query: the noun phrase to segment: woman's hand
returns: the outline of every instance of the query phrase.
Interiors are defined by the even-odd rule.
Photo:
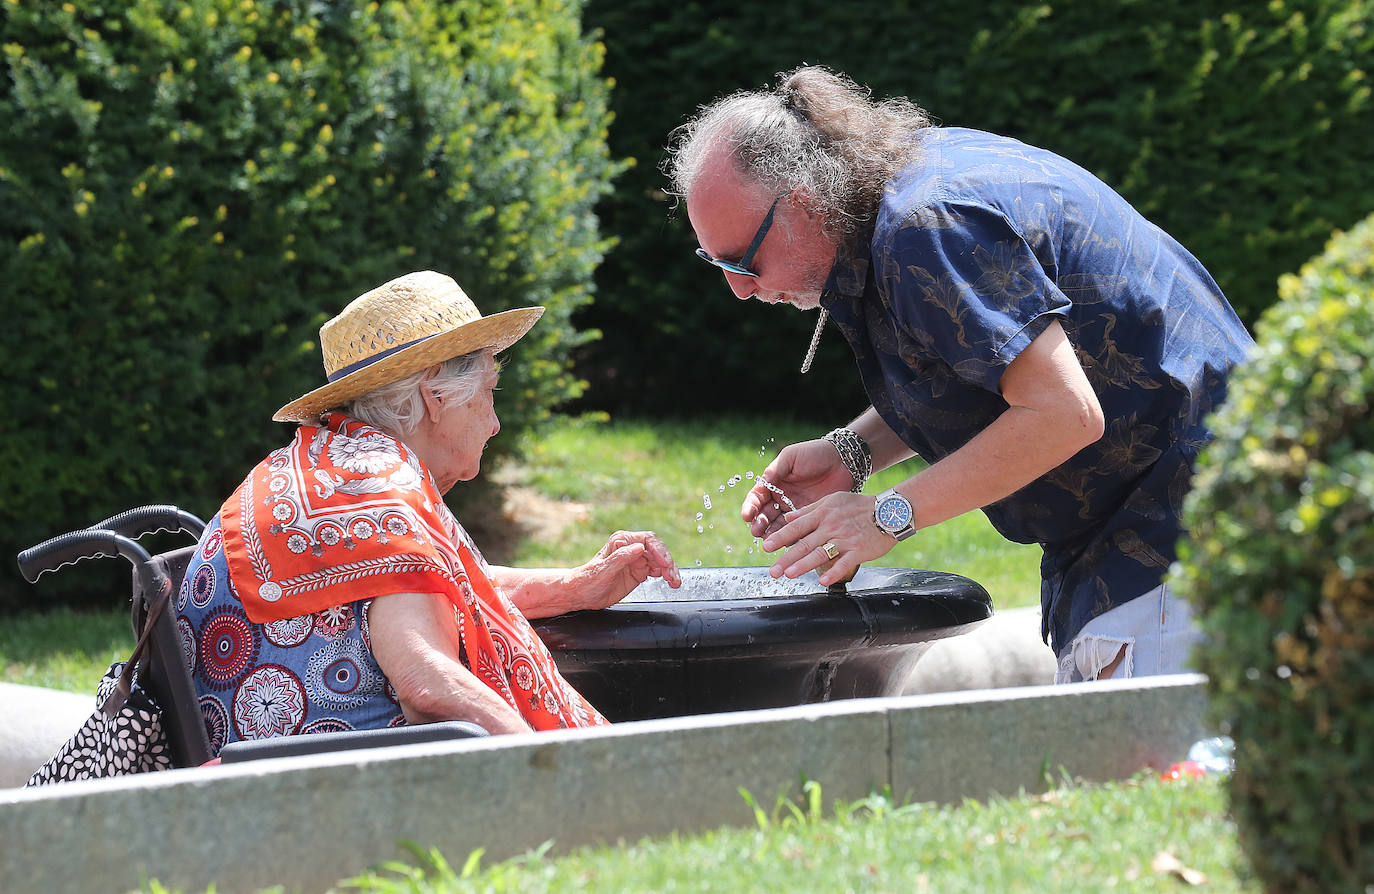
[[[783,515],[782,526],[766,537],[762,544],[764,550],[770,552],[788,546],[786,554],[776,560],[769,570],[770,576],[793,578],[831,562],[823,547],[832,543],[837,555],[832,565],[819,575],[820,584],[827,586],[850,579],[860,564],[886,555],[896,543],[896,539],[880,530],[873,521],[874,497],[861,494],[833,493],[809,505]]]
[[[760,476],[782,491],[797,509],[801,509],[828,495],[850,491],[854,481],[834,445],[824,439],[816,439],[786,446]],[[762,537],[775,531],[783,524],[782,516],[790,510],[784,501],[759,480],[746,496],[741,507],[741,517],[749,526],[753,536]]]
[[[604,608],[618,602],[648,577],[661,577],[674,589],[681,585],[681,576],[666,546],[654,533],[617,531],[590,561],[574,569],[533,569],[492,566],[491,578],[527,619],[550,617],[572,611]]]
[[[681,586],[680,573],[668,549],[653,532],[616,531],[592,559],[569,574],[568,583],[572,600],[578,609],[594,609],[605,608],[618,602],[649,577],[661,577],[672,589]]]

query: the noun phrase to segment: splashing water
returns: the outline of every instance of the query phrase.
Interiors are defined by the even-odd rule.
[[[787,507],[789,511],[795,511],[796,507],[790,498],[784,492],[781,488],[768,481],[765,477],[759,476],[757,480],[763,484],[767,489],[775,494]],[[775,508],[779,508],[775,502]]]
[[[813,596],[826,592],[826,588],[819,583],[813,571],[794,579],[780,578],[775,580],[756,569],[712,568],[699,573],[694,572],[684,576],[683,587],[678,590],[671,589],[658,578],[650,578],[634,590],[626,599],[626,603],[650,602],[654,601],[673,602],[681,601],[786,598],[800,596]]]

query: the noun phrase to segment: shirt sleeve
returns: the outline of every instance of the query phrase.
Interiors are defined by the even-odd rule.
[[[1005,368],[1058,316],[1064,315],[1070,304],[1029,243],[1006,216],[993,207],[970,202],[943,202],[917,209],[875,247],[874,259],[880,279],[879,292],[898,326],[951,367],[959,378],[997,394]]]

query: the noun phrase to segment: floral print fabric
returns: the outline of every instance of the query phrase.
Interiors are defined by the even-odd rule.
[[[404,725],[401,707],[371,652],[368,627],[369,599],[326,607],[317,612],[260,624],[249,620],[229,578],[220,518],[216,516],[207,526],[177,594],[178,625],[182,636],[183,651],[198,696],[213,755],[230,742],[280,736]]]
[[[1189,488],[1193,458],[1210,437],[1204,418],[1224,398],[1227,374],[1254,343],[1210,276],[1185,249],[1087,171],[1052,153],[994,135],[959,128],[932,128],[922,136],[917,159],[889,182],[870,243],[855,256],[836,263],[822,299],[855,354],[866,392],[882,419],[919,455],[932,463],[960,447],[1007,409],[998,384],[1007,367],[1053,320],[1061,321],[1108,420],[1104,437],[1022,490],[983,509],[995,527],[1012,541],[1042,544],[1042,632],[1058,650],[1090,619],[1157,587],[1175,554],[1183,498]]]
[[[359,421],[335,414],[320,426],[300,426],[291,444],[270,454],[244,481],[204,531],[179,593],[178,610],[186,661],[198,692],[214,752],[231,741],[322,731],[374,728],[405,723],[393,689],[372,656],[367,617],[374,598],[404,592],[443,594],[453,606],[463,664],[537,729],[595,725],[607,722],[560,675],[550,654],[521,613],[490,581],[489,567],[444,503],[427,469],[401,442]]]

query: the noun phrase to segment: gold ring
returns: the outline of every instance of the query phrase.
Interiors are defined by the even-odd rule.
[[[821,547],[821,548],[829,560],[835,560],[839,555],[839,548],[832,542],[828,542]]]

